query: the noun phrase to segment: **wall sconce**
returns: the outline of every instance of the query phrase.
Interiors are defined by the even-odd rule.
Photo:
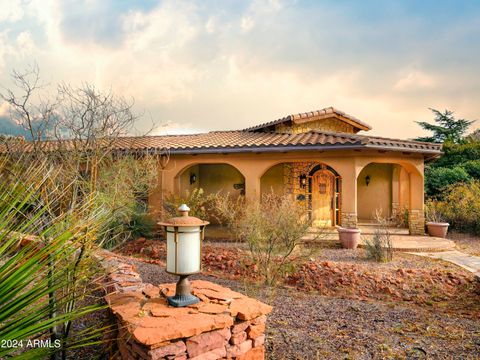
[[[190,209],[186,204],[182,204],[178,209],[180,216],[172,218],[164,222],[157,223],[163,227],[166,233],[167,247],[167,257],[166,272],[180,277],[179,281],[177,282],[175,296],[168,297],[167,300],[170,305],[176,307],[183,307],[200,302],[198,298],[192,294],[191,285],[188,279],[189,275],[195,274],[201,272],[201,244],[204,238],[204,227],[210,223],[188,215]]]
[[[190,176],[189,182],[190,180],[190,185],[194,184],[196,182],[197,178],[196,174],[195,173],[191,173]]]
[[[365,182],[367,187],[368,187],[371,180],[370,174],[369,176],[368,174],[365,178]]]
[[[307,178],[305,174],[301,174],[303,175],[300,175],[299,179],[300,183],[300,188],[305,189],[306,187],[307,182]]]

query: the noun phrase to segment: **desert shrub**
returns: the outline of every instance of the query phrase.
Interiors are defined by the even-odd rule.
[[[388,222],[377,215],[377,219],[378,224],[375,229],[373,236],[371,240],[367,238],[365,240],[365,246],[366,254],[367,258],[373,260],[377,262],[390,262],[393,258],[393,247],[390,235],[388,228]]]
[[[458,166],[451,169],[442,167],[438,168],[428,168],[425,172],[426,181],[425,182],[425,189],[428,195],[432,196],[436,196],[440,194],[442,190],[451,185],[456,183],[469,181],[471,178],[464,168]]]
[[[442,211],[439,206],[439,202],[433,199],[430,199],[426,201],[425,206],[425,219],[429,222],[443,222],[445,221],[445,217],[443,216]]]
[[[239,241],[245,242],[248,246],[248,259],[256,265],[259,274],[264,284],[272,286],[287,274],[294,272],[298,263],[311,256],[312,252],[306,249],[301,249],[302,238],[306,235],[310,226],[310,222],[306,216],[304,207],[299,205],[290,195],[279,196],[272,193],[263,195],[261,201],[246,201],[242,198],[234,199],[228,196],[216,198],[216,209],[223,222],[228,226]]]
[[[480,180],[480,160],[471,160],[462,164],[462,166],[469,175],[473,178]]]
[[[163,215],[167,218],[178,216],[178,207],[182,204],[187,204],[190,209],[189,215],[197,217],[204,220],[210,220],[214,217],[215,207],[215,200],[219,194],[206,194],[202,188],[190,190],[181,195],[170,194],[165,198],[164,205],[165,214]]]
[[[469,231],[480,235],[480,181],[476,180],[469,183],[452,185],[446,189],[446,192],[442,200],[434,202],[437,210],[455,229]]]

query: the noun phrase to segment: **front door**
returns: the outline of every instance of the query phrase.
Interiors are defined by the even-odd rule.
[[[328,170],[323,169],[316,172],[312,175],[312,226],[331,226],[335,223],[333,219],[334,213],[334,193],[335,176]]]

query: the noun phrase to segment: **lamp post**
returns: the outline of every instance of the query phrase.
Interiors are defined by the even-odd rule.
[[[164,222],[160,222],[159,225],[163,226],[166,233],[167,247],[167,262],[166,271],[167,273],[180,276],[180,278],[176,285],[176,291],[175,296],[167,298],[169,304],[176,307],[182,307],[198,303],[199,299],[191,293],[191,286],[187,276],[201,272],[201,243],[204,237],[204,227],[210,223],[188,215],[190,209],[186,204],[182,204],[178,209],[180,216],[172,218]]]

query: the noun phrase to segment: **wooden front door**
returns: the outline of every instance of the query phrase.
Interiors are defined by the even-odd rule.
[[[335,176],[329,170],[319,170],[312,175],[312,226],[333,226],[334,222],[334,206],[335,184]]]

